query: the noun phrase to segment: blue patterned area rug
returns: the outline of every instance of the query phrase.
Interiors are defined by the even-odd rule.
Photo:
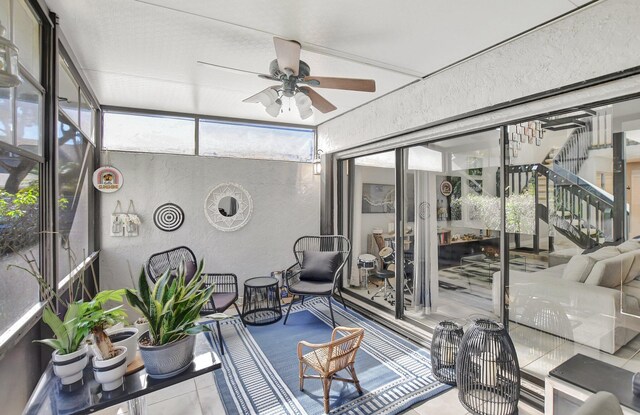
[[[297,303],[293,306],[287,325],[283,325],[283,319],[271,325],[244,328],[237,316],[221,323],[226,355],[222,356],[222,369],[215,371],[215,380],[227,414],[303,414],[315,415],[324,413],[321,381],[314,379],[305,379],[305,391],[299,391],[297,341],[304,340],[314,343],[324,343],[330,340],[332,329],[326,299],[317,298],[306,301],[304,307]],[[336,325],[365,328],[365,336],[356,357],[355,368],[364,394],[360,396],[353,385],[337,381],[333,382],[330,395],[331,414],[396,414],[418,402],[426,400],[450,388],[436,380],[432,375],[428,351],[416,346],[381,326],[334,302]],[[217,346],[217,338],[211,338],[213,346]]]

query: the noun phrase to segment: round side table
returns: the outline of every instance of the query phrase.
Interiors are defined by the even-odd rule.
[[[245,281],[242,313],[241,317],[245,324],[257,326],[275,323],[281,319],[282,315],[278,283],[276,278],[265,276],[251,278]]]

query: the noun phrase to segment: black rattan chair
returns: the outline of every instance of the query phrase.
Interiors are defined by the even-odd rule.
[[[166,251],[153,254],[150,256],[145,265],[145,269],[148,277],[155,283],[159,277],[169,269],[173,273],[177,273],[178,267],[184,262],[190,262],[197,267],[197,263],[196,258],[192,250],[185,246],[180,246]],[[195,274],[195,269],[193,271]]]
[[[297,262],[286,271],[286,285],[289,291],[293,296],[292,300],[288,307],[284,322],[286,324],[292,305],[296,296],[300,297],[303,304],[305,297],[318,296],[327,298],[333,326],[335,328],[335,322],[332,309],[331,298],[334,292],[337,291],[343,305],[346,308],[339,283],[342,272],[351,252],[351,246],[349,241],[346,237],[339,235],[324,235],[322,236],[304,236],[298,239],[294,244],[293,251]],[[336,267],[332,270],[333,274],[322,280],[309,280],[304,278],[304,268],[303,268],[305,252],[334,252],[338,254],[339,260],[335,262]]]
[[[216,313],[224,313],[229,307],[234,306],[239,317],[241,314],[236,303],[238,296],[238,291],[237,276],[234,274],[224,274],[202,273],[200,278],[203,278],[207,287],[214,283],[214,290],[209,302],[202,308],[201,315],[206,315]],[[220,348],[221,354],[224,354],[224,349],[220,325],[220,321],[216,320]],[[244,323],[241,318],[243,325],[244,327]]]

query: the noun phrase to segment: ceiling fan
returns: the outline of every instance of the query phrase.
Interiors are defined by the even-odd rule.
[[[294,98],[302,120],[313,115],[312,106],[321,112],[326,113],[336,110],[336,107],[310,87],[337,89],[368,92],[376,92],[375,80],[365,79],[310,76],[310,66],[300,59],[301,44],[295,41],[274,37],[274,44],[277,58],[270,63],[269,74],[257,74],[260,78],[280,82],[242,101],[249,103],[260,103],[264,106],[267,113],[274,117],[278,116],[281,111],[282,103],[282,97]],[[256,73],[199,61],[199,63],[242,72]]]

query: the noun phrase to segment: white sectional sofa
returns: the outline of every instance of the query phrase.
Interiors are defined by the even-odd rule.
[[[509,305],[509,320],[613,354],[640,333],[640,240],[629,240],[617,246],[606,246],[592,253],[573,256],[567,264],[557,265],[541,271],[530,273],[513,270],[509,271],[509,294],[505,300]],[[499,304],[501,274],[497,271],[493,279],[493,290],[494,304]]]

